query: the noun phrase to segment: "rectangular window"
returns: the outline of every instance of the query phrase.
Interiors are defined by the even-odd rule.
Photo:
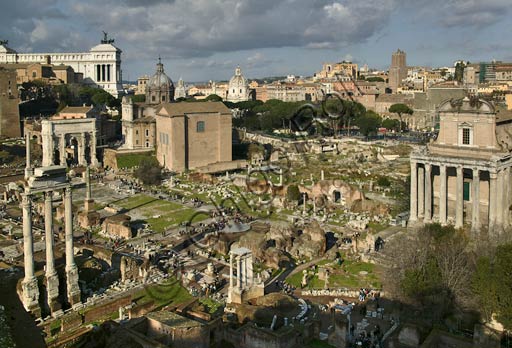
[[[470,182],[464,182],[463,185],[463,200],[465,201],[469,201],[470,199],[470,191],[471,187]]]
[[[196,131],[199,132],[204,132],[205,128],[205,122],[203,121],[198,121],[196,125]]]
[[[468,128],[463,128],[462,131],[462,144],[466,145],[470,145],[470,129]]]

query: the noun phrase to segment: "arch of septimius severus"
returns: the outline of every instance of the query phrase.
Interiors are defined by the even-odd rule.
[[[458,228],[468,225],[474,231],[479,231],[483,228],[488,229],[490,238],[497,237],[510,226],[510,207],[512,203],[511,185],[512,149],[512,112],[498,109],[491,103],[474,97],[447,101],[438,108],[440,128],[438,138],[418,151],[412,153],[410,161],[411,169],[410,222],[437,222],[444,224],[452,223]]]
[[[25,191],[22,195],[23,228],[24,262],[25,276],[21,283],[21,290],[20,297],[25,308],[37,317],[41,316],[40,302],[46,303],[52,315],[58,315],[61,311],[61,305],[59,301],[59,278],[55,267],[54,252],[53,198],[55,193],[59,192],[63,198],[65,213],[64,223],[65,227],[65,255],[66,295],[67,301],[72,306],[80,303],[81,295],[78,283],[78,270],[74,260],[73,245],[73,228],[72,195],[71,185],[66,175],[66,166],[56,166],[36,168],[32,168],[30,156],[30,135],[26,134],[26,163],[25,176],[26,182]],[[32,206],[36,196],[42,194],[44,201],[44,208],[46,259],[45,276],[47,301],[40,301],[39,286],[34,267],[34,256],[32,218]]]
[[[55,165],[57,164],[66,166],[69,158],[74,164],[81,165],[88,165],[97,166],[98,164],[96,153],[96,120],[93,118],[79,118],[81,119],[44,120],[40,123],[42,127],[41,131],[43,151],[43,158],[42,163],[43,167]]]

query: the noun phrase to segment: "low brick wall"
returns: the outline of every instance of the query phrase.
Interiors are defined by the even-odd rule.
[[[119,307],[124,307],[130,305],[132,300],[130,295],[125,296],[112,301],[111,302],[99,303],[92,309],[84,313],[84,323],[87,323],[95,321],[101,318],[106,316],[115,311],[118,311]]]

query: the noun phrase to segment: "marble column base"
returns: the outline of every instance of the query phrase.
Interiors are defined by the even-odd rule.
[[[39,291],[37,277],[33,277],[29,279],[22,281],[22,301],[24,306],[27,311],[32,313],[36,318],[41,318],[41,309],[39,305]]]
[[[78,284],[78,270],[76,266],[66,271],[66,279],[67,293],[68,301],[72,307],[73,306],[81,302],[81,293],[80,288]]]
[[[46,281],[47,299],[49,308],[51,313],[57,312],[61,309],[61,305],[59,302],[59,281],[57,273],[46,276]]]

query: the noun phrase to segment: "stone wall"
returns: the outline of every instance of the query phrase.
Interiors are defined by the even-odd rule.
[[[210,348],[209,339],[209,329],[205,326],[185,327],[173,326],[175,327],[170,327],[164,324],[159,321],[148,318],[148,326],[147,337],[154,337],[158,336],[162,337],[161,341],[167,345],[171,345],[175,347],[186,348]]]
[[[254,326],[254,324],[250,323],[237,330],[226,329],[224,333],[224,339],[232,343],[234,346],[244,348],[294,348],[302,346],[304,342],[304,337],[291,327],[285,328],[281,328],[277,331],[272,331],[266,328],[259,328]]]
[[[16,78],[16,71],[0,68],[0,138],[13,138],[21,136],[21,127],[20,122],[18,92]]]
[[[119,310],[119,307],[124,307],[130,305],[132,300],[131,295],[127,295],[110,302],[101,303],[97,305],[93,308],[89,310],[84,313],[84,323],[87,323],[95,321],[110,314]]]

